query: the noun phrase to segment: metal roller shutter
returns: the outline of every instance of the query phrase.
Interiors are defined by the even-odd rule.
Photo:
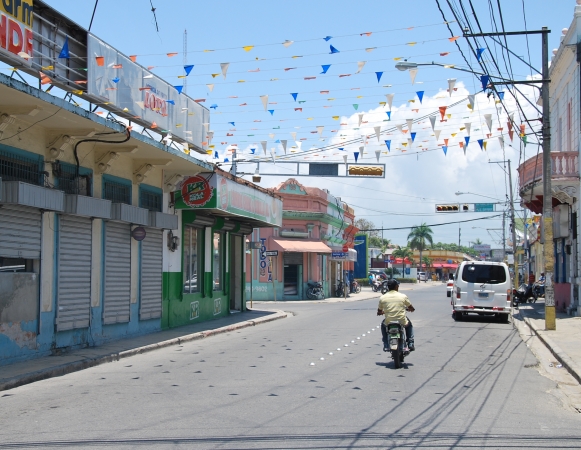
[[[40,259],[41,249],[41,213],[36,209],[6,204],[0,207],[0,256],[10,258]]]
[[[298,265],[302,265],[303,263],[303,253],[293,252],[285,252],[283,257],[284,263],[285,264]]]
[[[76,216],[62,215],[59,222],[58,261],[57,314],[56,321],[57,331],[88,327],[90,322],[91,280],[92,250],[92,222],[90,218]]]
[[[126,223],[121,223],[110,221],[105,224],[105,280],[103,314],[103,323],[107,324],[129,322],[130,318],[130,294],[131,272],[131,248],[130,225]]]
[[[146,237],[141,243],[141,296],[140,319],[144,320],[161,317],[162,307],[162,264],[163,242],[163,230],[147,228],[146,231]]]

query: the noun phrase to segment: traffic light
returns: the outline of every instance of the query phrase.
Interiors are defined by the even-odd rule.
[[[459,204],[437,204],[436,207],[436,212],[459,212],[460,206]]]

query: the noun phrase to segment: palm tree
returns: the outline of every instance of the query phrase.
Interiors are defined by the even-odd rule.
[[[423,223],[419,226],[413,227],[408,236],[409,246],[411,249],[415,249],[419,251],[420,269],[421,272],[421,265],[423,261],[422,256],[423,251],[427,248],[428,242],[431,246],[433,243],[433,237],[432,239],[433,232],[429,226],[425,223]]]
[[[394,257],[398,258],[402,258],[403,270],[402,268],[403,272],[404,278],[405,276],[405,262],[406,258],[410,260],[411,262],[411,256],[412,258],[413,254],[412,250],[408,247],[400,247],[395,250],[392,253]]]

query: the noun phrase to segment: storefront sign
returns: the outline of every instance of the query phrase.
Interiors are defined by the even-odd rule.
[[[8,62],[12,62],[16,61],[20,64],[31,65],[33,53],[33,34],[32,30],[33,16],[33,0],[0,0],[0,54],[5,57],[7,56]]]
[[[273,282],[272,275],[272,267],[266,255],[267,251],[266,242],[266,238],[260,238],[261,245],[260,252],[260,256],[259,267],[260,265],[259,274],[259,282]]]
[[[266,251],[264,252],[266,257],[274,257],[278,256],[278,251],[276,250],[274,251]]]
[[[207,134],[203,124],[211,121],[209,111],[194,100],[181,92],[182,86],[172,86],[111,46],[90,33],[87,34],[87,65],[88,75],[87,94],[100,101],[103,108],[132,117],[131,120],[139,124],[163,133],[169,133],[178,140],[192,144],[200,150],[208,145],[202,144],[207,141]],[[0,0],[0,4],[7,2]]]
[[[175,209],[215,209],[229,213],[233,215],[255,219],[276,226],[282,226],[282,201],[251,186],[247,186],[216,174],[207,173],[191,177],[183,181],[180,190],[175,192]]]
[[[473,245],[473,249],[476,251],[480,252],[485,251],[489,251],[491,250],[491,246],[486,244],[480,244],[482,245],[475,244],[477,245]]]
[[[192,208],[204,206],[211,200],[214,194],[213,189],[209,184],[205,177],[198,175],[197,176],[191,177],[185,180],[181,189],[181,197],[185,205]]]
[[[137,227],[132,230],[131,235],[135,241],[142,241],[145,239],[146,235],[146,231],[144,227]]]

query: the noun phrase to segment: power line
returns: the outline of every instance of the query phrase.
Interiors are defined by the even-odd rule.
[[[489,216],[485,217],[460,221],[449,222],[437,224],[432,224],[426,226],[432,227],[448,225],[453,224],[463,223],[482,220],[486,220],[501,217],[502,213],[497,215]],[[385,228],[380,228],[361,230],[359,231],[365,232],[370,231],[395,230],[399,230],[416,228],[418,226],[405,226],[407,227]]]

